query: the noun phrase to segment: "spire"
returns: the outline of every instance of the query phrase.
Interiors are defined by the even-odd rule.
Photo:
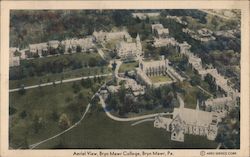
[[[140,37],[138,33],[137,34],[136,41],[140,41]]]
[[[199,110],[199,100],[197,100],[196,110]]]

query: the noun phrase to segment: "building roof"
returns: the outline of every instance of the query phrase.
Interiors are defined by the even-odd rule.
[[[213,118],[213,114],[212,112],[208,112],[200,110],[185,108],[174,108],[173,115],[173,117],[176,117],[178,115],[180,116],[182,120],[184,120],[186,124],[196,125],[201,126],[207,126],[212,123]]]
[[[48,45],[45,41],[44,43],[32,44],[29,45],[29,48],[32,49],[47,49]]]
[[[205,101],[205,105],[219,105],[227,103],[230,103],[234,100],[230,97],[219,97],[221,98],[209,99]]]

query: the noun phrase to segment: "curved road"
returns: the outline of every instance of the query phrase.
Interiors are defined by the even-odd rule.
[[[111,114],[106,108],[106,104],[103,99],[101,95],[100,97],[99,93],[98,95],[100,99],[100,102],[107,116],[112,119],[116,121],[121,121],[125,122],[130,121],[135,121],[144,119],[158,116],[169,115],[169,113],[158,113],[145,115],[136,117],[127,118],[123,118],[117,117]]]

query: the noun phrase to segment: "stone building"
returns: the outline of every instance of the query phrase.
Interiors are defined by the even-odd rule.
[[[216,136],[217,136],[218,124],[218,119],[217,115],[212,112],[208,112],[200,110],[199,111],[199,107],[198,102],[196,109],[192,109],[186,108],[185,109],[183,100],[178,96],[178,98],[180,102],[180,107],[178,108],[174,108],[174,110],[172,114],[172,118],[158,117],[156,117],[154,123],[154,127],[166,129],[166,131],[170,131],[171,133],[171,140],[175,141],[184,142],[184,135],[187,134],[195,135],[200,136],[206,136],[208,140],[215,140]]]
[[[12,46],[9,50],[9,65],[10,67],[19,66],[20,64],[20,57],[15,55],[15,53],[19,52],[19,48],[13,47]]]
[[[55,49],[58,48],[58,47],[60,43],[60,41],[56,40],[52,40],[48,42],[48,47]]]
[[[93,36],[95,41],[98,42],[107,42],[111,40],[124,40],[128,42],[132,42],[132,38],[127,31],[123,30],[123,31],[105,32],[101,30],[101,31],[98,32],[96,31],[93,32]]]
[[[29,52],[33,54],[34,53],[38,53],[39,56],[43,55],[42,54],[42,52],[47,52],[48,50],[48,43],[44,42],[45,43],[31,44],[29,46]]]
[[[142,61],[139,63],[139,67],[142,71],[144,73],[148,76],[152,76],[163,75],[166,73],[166,69],[168,64],[168,60],[165,60],[164,56],[161,56],[163,57],[159,60],[146,61]]]
[[[158,38],[165,38],[169,36],[169,32],[168,28],[164,28],[162,24],[154,24],[150,27],[152,27],[152,33]]]
[[[139,35],[137,35],[135,44],[134,42],[127,42],[123,41],[118,44],[117,43],[116,49],[118,56],[123,60],[136,60],[137,58],[137,56],[139,56],[143,54],[142,49],[142,47]]]

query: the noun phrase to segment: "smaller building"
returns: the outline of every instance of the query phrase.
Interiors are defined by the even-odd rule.
[[[154,46],[157,47],[172,46],[177,46],[178,44],[178,43],[175,39],[171,37],[172,38],[168,37],[166,38],[154,38]]]
[[[148,17],[158,17],[160,14],[160,12],[149,12],[147,13],[132,13],[132,15],[134,18],[138,18],[142,20],[146,19]]]
[[[19,66],[20,64],[20,56],[16,55],[16,53],[19,53],[19,48],[14,47],[10,47],[12,48],[9,48],[9,65],[10,67]]]
[[[145,94],[145,86],[143,86],[139,84],[133,79],[126,79],[125,82],[125,87],[126,89],[130,89],[133,94],[135,97],[141,95]]]
[[[190,51],[191,45],[189,45],[186,41],[184,42],[179,44],[180,52],[181,54],[185,54]]]
[[[153,24],[152,27],[152,33],[158,38],[165,38],[169,36],[169,32],[168,28],[164,28],[162,24]]]

